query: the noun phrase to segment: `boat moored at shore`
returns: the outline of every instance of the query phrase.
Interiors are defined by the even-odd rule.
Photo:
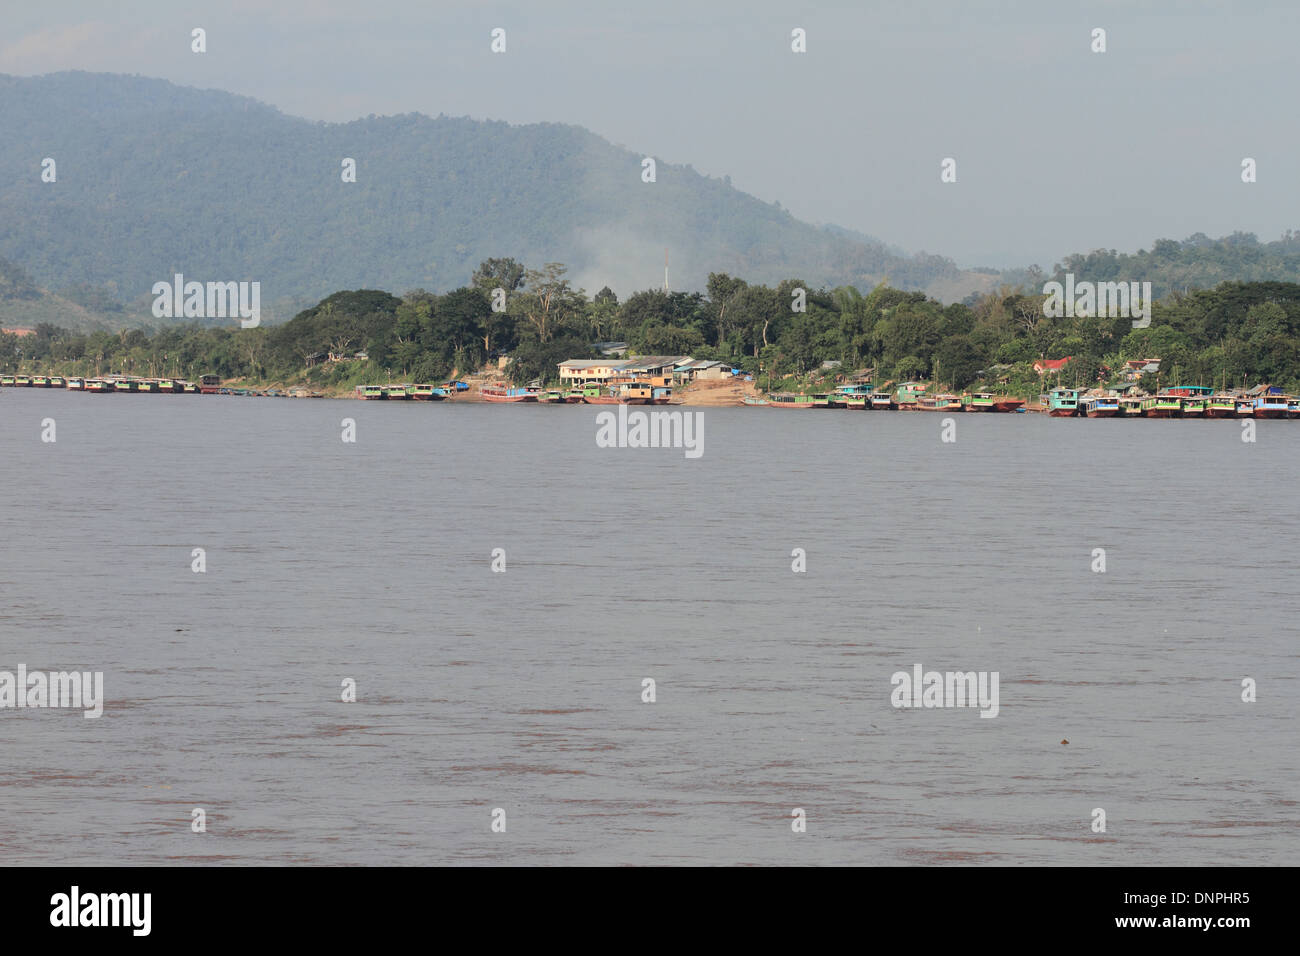
[[[1044,398],[1043,405],[1049,416],[1054,417],[1073,417],[1079,414],[1079,393],[1078,389],[1057,388],[1050,391]]]
[[[485,385],[480,388],[480,395],[485,401],[497,403],[508,403],[537,402],[539,389],[531,386],[525,387],[513,387],[497,384]]]
[[[1117,395],[1104,393],[1085,395],[1079,403],[1080,412],[1083,416],[1089,418],[1098,418],[1113,417],[1119,413],[1120,409],[1119,399]]]
[[[1277,394],[1261,394],[1254,399],[1254,417],[1260,419],[1284,419],[1289,417],[1289,410],[1290,396]]]
[[[1216,393],[1207,400],[1205,414],[1207,418],[1233,418],[1236,413],[1236,401],[1234,395],[1225,393]]]
[[[1142,401],[1142,405],[1144,417],[1151,418],[1180,418],[1182,406],[1180,397],[1166,393],[1161,393],[1154,396],[1147,396]]]
[[[769,396],[769,407],[776,408],[799,409],[813,408],[812,396],[789,393],[779,393]]]

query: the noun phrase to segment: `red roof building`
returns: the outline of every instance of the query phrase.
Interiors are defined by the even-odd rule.
[[[1040,359],[1033,364],[1033,369],[1041,375],[1047,372],[1059,371],[1071,360],[1072,356],[1068,356],[1062,359],[1054,360]]]

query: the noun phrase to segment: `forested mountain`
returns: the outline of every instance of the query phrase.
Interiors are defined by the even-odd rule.
[[[672,288],[703,290],[709,271],[725,271],[773,282],[797,274],[818,285],[854,284],[868,289],[883,279],[903,288],[922,289],[937,279],[970,291],[986,281],[937,256],[908,257],[867,236],[801,223],[784,210],[682,166],[657,161],[655,183],[642,182],[642,157],[578,127],[555,124],[525,125],[410,114],[330,124],[295,118],[248,98],[141,77],[73,72],[26,78],[0,75],[0,253],[46,290],[111,313],[115,307],[147,320],[153,284],[179,274],[197,281],[260,280],[264,317],[273,322],[341,287],[448,290],[466,283],[475,265],[488,256],[511,256],[531,264],[563,260],[578,286],[614,286],[626,292],[662,283],[664,249],[669,250]],[[356,182],[342,181],[344,158],[356,160]],[[54,159],[55,182],[42,182],[42,160]]]
[[[1199,289],[1211,288],[1225,281],[1250,282],[1294,282],[1300,279],[1300,233],[1289,231],[1280,239],[1262,244],[1254,234],[1239,232],[1215,240],[1200,232],[1182,241],[1159,239],[1149,249],[1127,254],[1112,249],[1068,256],[1054,268],[1058,279],[1071,272],[1077,280],[1106,281],[1151,281],[1154,296],[1162,298],[1171,293],[1187,293]]]

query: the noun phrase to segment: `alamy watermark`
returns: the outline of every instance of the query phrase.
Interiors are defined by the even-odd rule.
[[[895,672],[891,678],[891,705],[896,708],[980,707],[980,718],[992,718],[998,716],[1000,672],[923,672],[922,664],[916,663],[911,673],[904,671]]]
[[[1152,295],[1150,282],[1101,282],[1083,281],[1076,283],[1072,273],[1066,273],[1064,284],[1050,280],[1043,285],[1043,293],[1048,296],[1043,305],[1044,316],[1052,318],[1071,317],[1089,318],[1094,316],[1108,318],[1124,317],[1133,319],[1132,328],[1146,328],[1150,326],[1151,318]]]
[[[51,898],[50,924],[54,927],[130,927],[136,937],[147,936],[151,933],[151,893],[82,893],[78,885],[72,885],[69,893],[56,893]]]
[[[239,317],[241,328],[256,328],[260,322],[260,281],[195,282],[186,282],[182,274],[177,273],[172,282],[161,281],[154,284],[151,291],[155,297],[151,313],[157,318],[212,318]]]
[[[0,709],[13,708],[79,708],[85,710],[84,717],[89,719],[103,716],[103,672],[28,672],[25,664],[20,663],[16,673],[0,670]]]
[[[597,413],[596,445],[601,448],[684,448],[685,458],[700,458],[703,453],[703,416],[702,412],[658,411],[630,411],[627,405],[620,405],[617,414],[608,410]]]

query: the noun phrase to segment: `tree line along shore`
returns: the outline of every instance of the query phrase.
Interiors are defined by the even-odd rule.
[[[484,260],[465,286],[440,294],[418,289],[402,295],[367,289],[336,292],[282,324],[252,328],[198,323],[85,334],[51,324],[0,332],[0,373],[91,378],[110,376],[197,381],[207,374],[234,388],[352,396],[358,386],[462,380],[557,386],[559,365],[566,360],[599,359],[616,343],[625,355],[682,355],[724,363],[752,378],[754,388],[770,393],[830,391],[859,369],[872,369],[877,381],[929,381],[937,390],[1017,395],[1032,402],[1055,386],[1081,389],[1134,385],[1151,396],[1172,385],[1208,386],[1219,392],[1270,382],[1289,394],[1300,392],[1300,283],[1228,281],[1208,290],[1169,295],[1153,304],[1149,327],[1135,329],[1130,318],[1048,316],[1042,291],[1008,286],[951,305],[883,284],[865,293],[855,288],[814,289],[795,277],[771,287],[712,272],[705,292],[639,291],[622,300],[607,287],[592,295],[573,286],[562,263],[534,269],[506,258]]]

